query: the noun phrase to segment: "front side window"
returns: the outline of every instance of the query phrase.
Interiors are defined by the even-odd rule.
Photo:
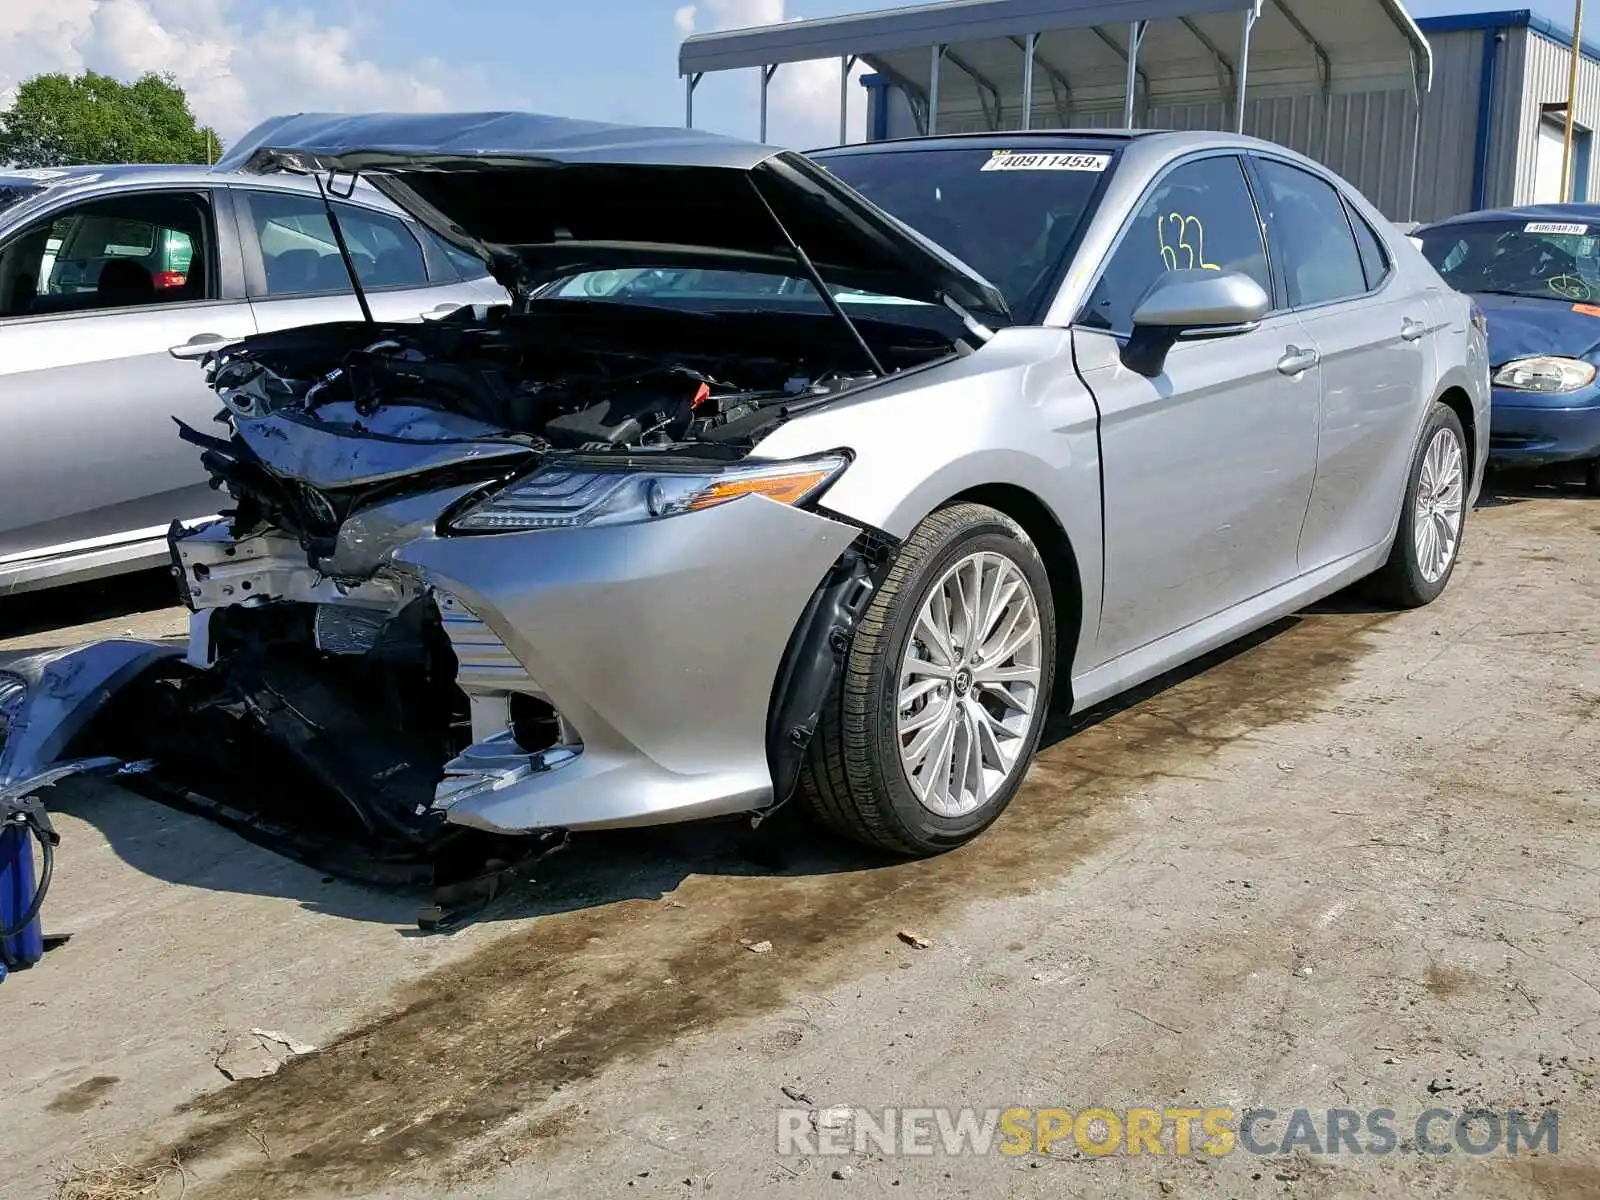
[[[1420,232],[1424,254],[1451,287],[1466,293],[1488,293],[1585,303],[1600,300],[1600,226],[1579,222],[1524,220],[1492,220],[1450,225]]]
[[[1369,290],[1359,249],[1337,189],[1315,175],[1279,161],[1264,158],[1256,160],[1264,186],[1263,206],[1267,213],[1269,235],[1286,284],[1290,306],[1298,307],[1322,304],[1363,295]]]
[[[1079,321],[1088,326],[1124,334],[1131,331],[1133,311],[1151,287],[1167,271],[1193,269],[1239,271],[1252,277],[1270,294],[1271,284],[1259,220],[1240,160],[1233,156],[1219,156],[1179,165],[1155,185],[1129,224],[1095,288]]]
[[[351,291],[348,275],[320,198],[286,193],[248,192],[249,229],[259,244],[267,294],[273,297]],[[334,206],[359,279],[365,288],[425,286],[428,282],[420,245],[401,219],[338,201]]]
[[[94,201],[63,210],[21,233],[0,251],[0,318],[113,309],[214,298],[215,292],[208,268],[211,225],[209,202],[200,194],[136,193]]]

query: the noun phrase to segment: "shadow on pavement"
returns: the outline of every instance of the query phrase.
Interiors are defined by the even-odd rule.
[[[100,580],[8,596],[0,596],[0,640],[25,637],[170,608],[178,603],[172,578],[165,568],[161,568]],[[71,637],[62,643],[81,641],[79,637]]]
[[[787,803],[753,829],[749,817],[575,835],[567,848],[532,867],[531,878],[513,886],[490,904],[453,926],[522,919],[598,907],[633,899],[661,899],[691,875],[797,877],[869,872],[901,862],[897,857],[850,843],[813,822],[801,801]],[[292,899],[307,909],[353,920],[395,925],[407,936],[422,936],[414,921],[430,900],[426,889],[382,889],[340,880],[247,841],[222,826],[113,785],[93,780],[68,780],[45,796],[52,811],[77,817],[99,831],[119,858],[143,874],[185,887]],[[1287,618],[1082,714],[1051,719],[1042,738],[1040,752],[1273,639],[1297,625],[1300,618]],[[64,842],[61,854],[70,856],[73,847]]]

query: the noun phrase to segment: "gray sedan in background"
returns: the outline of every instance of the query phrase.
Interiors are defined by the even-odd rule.
[[[193,361],[175,361],[171,348],[189,356],[257,332],[360,315],[318,192],[304,177],[237,178],[201,167],[111,166],[0,173],[0,594],[165,563],[169,521],[214,516],[219,502],[193,449],[175,439],[172,418],[206,424],[219,406]],[[376,317],[400,321],[467,303],[506,298],[478,261],[423,230],[368,187],[339,202],[353,256]]]
[[[228,518],[172,535],[172,559],[193,615],[189,649],[121,640],[8,668],[0,783],[23,781],[65,755],[154,762],[149,782],[261,835],[290,828],[392,866],[474,834],[501,839],[770,810],[796,794],[842,833],[899,854],[935,854],[978,835],[1019,788],[1049,714],[1081,711],[1359,579],[1398,607],[1430,603],[1449,581],[1487,454],[1489,388],[1483,319],[1361,195],[1311,161],[1265,142],[1220,134],[1069,132],[930,138],[799,155],[684,130],[640,129],[504,114],[283,118],[259,129],[226,164],[243,172],[359,172],[432,233],[489,263],[516,303],[418,325],[348,322],[255,335],[208,357],[208,379],[230,413],[231,437],[191,438],[234,503]]]

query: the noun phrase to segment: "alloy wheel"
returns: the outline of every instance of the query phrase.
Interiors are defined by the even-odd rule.
[[[927,594],[912,630],[898,671],[897,729],[904,774],[917,798],[929,811],[944,817],[962,817],[978,809],[1006,785],[1019,766],[1040,699],[1043,635],[1035,594],[1022,570],[1006,555],[985,551],[966,555],[949,568]]]
[[[1459,543],[1465,496],[1464,456],[1460,441],[1452,429],[1442,428],[1435,433],[1426,450],[1418,478],[1413,525],[1413,534],[1419,572],[1428,583],[1435,583],[1445,574],[1454,559]]]

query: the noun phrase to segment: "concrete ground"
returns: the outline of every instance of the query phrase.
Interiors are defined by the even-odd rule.
[[[1592,1197],[1600,1195],[1600,781],[1600,500],[1542,487],[1499,494],[1474,513],[1453,585],[1430,609],[1391,616],[1342,597],[1053,735],[1013,808],[975,844],[933,862],[886,863],[814,834],[787,813],[757,831],[733,824],[584,838],[540,871],[539,882],[453,935],[420,936],[409,924],[420,901],[331,882],[214,827],[102,784],[76,784],[51,799],[64,840],[46,925],[75,935],[37,967],[0,985],[0,1195],[19,1197],[356,1195],[410,1197],[779,1195]],[[1091,1155],[1069,1134],[1043,1154],[935,1155],[779,1153],[780,1107],[814,1146],[842,1107],[1167,1108],[1275,1110],[1253,1135],[1279,1150],[1296,1108],[1310,1109],[1325,1141],[1328,1109],[1394,1109],[1395,1153],[1336,1154],[1267,1154],[1176,1149],[1170,1123],[1155,1153]],[[1414,1121],[1428,1108],[1544,1111],[1558,1110],[1557,1152],[1419,1154]],[[101,621],[95,633],[181,631],[176,615],[139,600],[147,612]],[[55,602],[17,620],[34,645],[68,640]],[[300,1055],[252,1028],[320,1048]],[[1449,1115],[1431,1129],[1452,1144]]]

